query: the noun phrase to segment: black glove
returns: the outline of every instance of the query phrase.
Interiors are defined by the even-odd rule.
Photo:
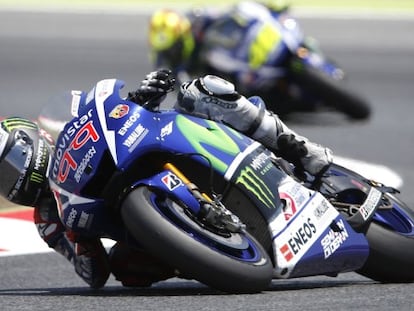
[[[140,84],[137,90],[128,94],[128,98],[127,99],[141,105],[147,103],[152,106],[158,106],[164,99],[167,93],[174,90],[175,79],[172,75],[172,71],[167,69],[163,69],[155,71],[148,74],[144,80]]]
[[[277,154],[286,160],[294,164],[299,171],[304,169],[302,164],[301,159],[307,155],[308,151],[305,146],[305,142],[296,139],[296,137],[292,134],[280,134],[277,140],[278,148]]]
[[[301,172],[305,171],[317,178],[323,175],[329,167],[333,160],[332,155],[332,151],[328,148],[307,141],[306,143],[303,139],[298,139],[294,134],[283,134],[283,133],[278,136],[277,142],[278,148],[277,154],[295,165],[295,172]]]

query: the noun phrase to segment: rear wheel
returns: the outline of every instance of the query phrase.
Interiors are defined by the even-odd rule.
[[[368,259],[365,264],[358,273],[381,282],[410,282],[414,281],[414,210],[409,207],[395,196],[390,194],[385,195],[386,202],[393,208],[377,210],[373,220],[368,229],[366,236],[369,242],[370,248],[370,253]]]
[[[273,268],[271,261],[262,246],[248,233],[215,232],[210,230],[189,213],[181,202],[176,202],[161,194],[156,193],[146,186],[141,186],[128,194],[122,205],[121,213],[124,222],[130,233],[148,250],[166,262],[175,267],[187,278],[193,278],[211,287],[228,292],[239,293],[249,293],[256,292],[266,289],[271,281]]]
[[[356,119],[367,119],[371,113],[371,108],[367,101],[359,95],[345,87],[343,80],[336,80],[317,69],[309,66],[304,65],[300,58],[293,58],[291,65],[291,73],[293,80],[306,90],[320,98],[323,102],[324,105],[331,107],[346,114],[350,117]]]

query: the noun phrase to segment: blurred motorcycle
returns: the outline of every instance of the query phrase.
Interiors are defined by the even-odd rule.
[[[155,58],[156,66],[172,63],[180,82],[208,73],[217,75],[233,82],[241,93],[248,96],[259,95],[265,100],[268,109],[282,115],[294,112],[315,112],[328,109],[340,112],[353,119],[368,119],[371,113],[371,106],[366,99],[349,87],[344,70],[324,54],[316,40],[304,35],[297,20],[285,12],[274,12],[257,3],[241,2],[234,10],[211,18],[207,10],[193,10],[188,15],[188,19],[191,23],[196,46],[192,55],[186,60],[177,60],[181,52],[175,50],[179,44],[159,53]],[[149,38],[163,39],[164,33],[153,25]],[[155,44],[152,44],[155,52]]]

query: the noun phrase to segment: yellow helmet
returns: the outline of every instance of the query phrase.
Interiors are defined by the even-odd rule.
[[[191,28],[191,22],[187,17],[169,9],[162,9],[155,12],[151,17],[149,29],[149,42],[151,50],[155,52],[161,52],[180,47],[181,51],[173,51],[179,53],[183,59],[187,59],[191,54],[194,48],[195,44]]]
[[[262,1],[259,1],[272,10],[277,11],[283,11],[289,8],[291,1],[289,0],[260,0]]]

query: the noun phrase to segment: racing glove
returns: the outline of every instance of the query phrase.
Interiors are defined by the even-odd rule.
[[[174,88],[175,79],[172,75],[171,70],[165,69],[159,69],[161,70],[154,71],[148,74],[144,80],[142,80],[137,90],[129,93],[127,99],[141,105],[147,103],[152,106],[158,106],[165,98],[168,92],[172,91]]]
[[[323,174],[329,167],[333,160],[332,151],[328,148],[322,146],[309,141],[304,138],[291,133],[282,133],[277,138],[277,143],[278,147],[276,151],[277,155],[294,164],[299,171],[304,170],[313,175],[316,176]]]

